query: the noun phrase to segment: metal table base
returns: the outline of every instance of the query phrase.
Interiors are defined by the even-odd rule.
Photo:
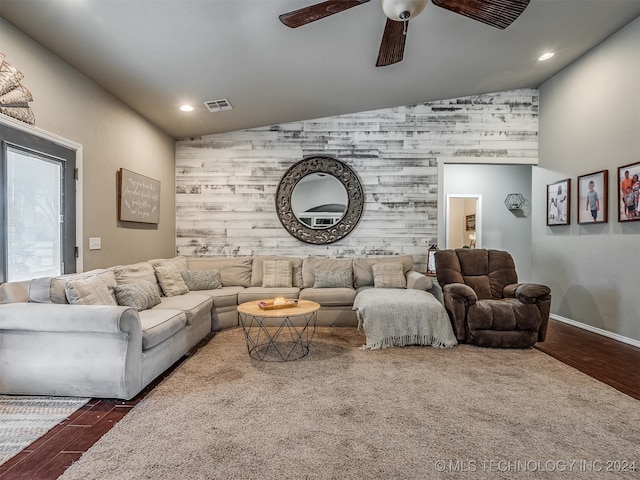
[[[240,322],[243,329],[249,354],[252,358],[263,361],[289,361],[303,358],[309,353],[311,342],[315,332],[317,316],[317,310],[310,313],[284,316],[279,326],[266,326],[264,321],[266,317],[247,313],[239,313]],[[302,326],[296,326],[291,319],[294,316]],[[303,319],[302,323],[298,319]]]

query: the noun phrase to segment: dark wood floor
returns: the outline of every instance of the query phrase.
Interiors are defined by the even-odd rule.
[[[550,320],[547,336],[545,342],[536,344],[535,348],[603,382],[640,401],[640,348],[611,339],[558,321]]]
[[[120,420],[166,376],[168,372],[131,401],[124,401],[93,399],[88,404],[9,461],[0,466],[0,480],[51,480],[56,479],[103,435]],[[603,382],[640,401],[640,349],[551,319],[546,341],[535,346],[541,351]]]

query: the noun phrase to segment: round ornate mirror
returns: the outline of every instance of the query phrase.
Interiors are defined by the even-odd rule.
[[[281,223],[290,234],[302,241],[313,244],[326,244],[335,242],[349,234],[359,221],[363,211],[364,199],[361,184],[354,171],[344,163],[329,157],[316,156],[301,160],[288,169],[279,183],[276,194],[276,212]]]

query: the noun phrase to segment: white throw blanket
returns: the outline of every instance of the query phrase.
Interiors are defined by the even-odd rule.
[[[361,349],[379,349],[394,346],[419,345],[428,345],[436,347],[451,347],[458,344],[448,316],[443,306],[434,296],[427,292],[413,289],[373,288],[362,291],[356,296],[353,307],[358,317],[358,328],[363,327],[367,343]]]

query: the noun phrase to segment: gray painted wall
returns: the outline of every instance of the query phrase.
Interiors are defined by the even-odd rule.
[[[535,162],[537,158],[538,108],[537,89],[525,89],[341,116],[208,136],[178,142],[176,147],[177,229],[177,250],[183,255],[233,255],[268,254],[348,256],[361,255],[410,254],[423,269],[426,260],[427,245],[438,240],[438,163],[450,161],[480,161],[484,159],[489,163]],[[280,178],[291,165],[304,157],[318,154],[332,156],[347,163],[360,177],[366,197],[363,218],[353,233],[328,247],[307,245],[292,237],[281,226],[275,214],[275,191]]]
[[[84,270],[144,260],[153,257],[169,257],[175,254],[175,197],[174,140],[95,84],[5,21],[0,18],[0,46],[8,61],[25,75],[21,83],[30,90],[34,98],[31,105],[36,118],[36,127],[83,145],[83,167],[81,172],[83,184],[82,198],[84,211],[82,221],[83,226],[81,251],[83,256]],[[160,222],[159,226],[119,224],[117,220],[117,203],[116,172],[122,167],[161,181]],[[88,237],[102,237],[102,250],[88,250]]]
[[[531,281],[531,222],[530,215],[531,189],[531,165],[486,165],[450,164],[444,166],[444,197],[449,194],[481,194],[482,222],[482,247],[509,251],[514,259],[518,275],[520,281]],[[509,193],[522,193],[528,202],[521,211],[509,211],[503,202]]]
[[[617,167],[640,161],[640,18],[636,20],[540,87],[540,161],[533,171],[533,276],[552,287],[552,310],[554,314],[635,340],[640,342],[640,222],[619,223],[617,213]],[[577,224],[577,176],[609,169],[609,223],[592,225]],[[564,178],[572,178],[571,222],[569,226],[546,227],[546,185]]]

